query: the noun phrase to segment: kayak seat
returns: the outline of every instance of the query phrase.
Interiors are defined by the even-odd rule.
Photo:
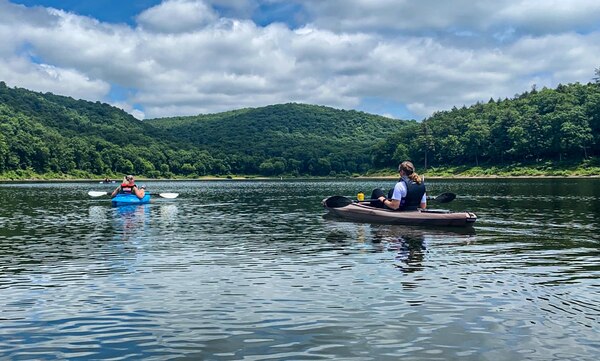
[[[386,194],[384,190],[380,188],[377,188],[372,191],[370,199],[377,199],[382,196],[386,196]],[[369,202],[371,203],[368,204],[373,207],[380,208],[384,208],[384,207],[383,203],[378,200],[377,200]]]

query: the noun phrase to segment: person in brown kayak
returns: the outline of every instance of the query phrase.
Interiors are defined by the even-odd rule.
[[[426,189],[423,178],[416,173],[414,165],[409,161],[404,161],[398,165],[398,170],[400,177],[393,190],[389,192],[388,197],[385,196],[383,191],[379,188],[374,190],[370,199],[378,199],[371,204],[380,208],[388,208],[394,210],[415,210],[419,208],[425,209],[427,205],[427,200]]]

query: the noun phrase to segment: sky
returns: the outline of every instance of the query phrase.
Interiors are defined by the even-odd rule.
[[[511,98],[526,91],[576,82],[590,83],[600,65],[600,1],[592,0],[177,0],[0,0],[0,80],[10,86],[103,102],[119,107],[140,119],[214,113],[243,108],[294,102],[357,110],[393,118],[423,120],[435,112],[500,98]]]

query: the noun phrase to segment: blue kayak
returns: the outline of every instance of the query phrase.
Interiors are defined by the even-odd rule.
[[[132,194],[119,194],[112,198],[112,205],[115,206],[130,205],[145,204],[150,202],[150,193],[146,192],[144,198],[140,199],[136,196]]]

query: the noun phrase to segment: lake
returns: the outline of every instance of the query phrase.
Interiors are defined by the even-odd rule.
[[[360,190],[367,194],[375,187],[392,188],[394,180],[146,181],[149,192],[180,192],[178,199],[154,199],[149,205],[112,208],[107,198],[90,198],[87,191],[109,191],[115,186],[95,183],[0,183],[0,359],[231,360],[595,360],[600,353],[600,179],[481,179],[428,181],[428,195],[455,192],[458,199],[446,204],[428,204],[433,208],[475,212],[479,219],[472,230],[423,228],[346,222],[323,217],[322,199],[333,194],[354,197]]]

